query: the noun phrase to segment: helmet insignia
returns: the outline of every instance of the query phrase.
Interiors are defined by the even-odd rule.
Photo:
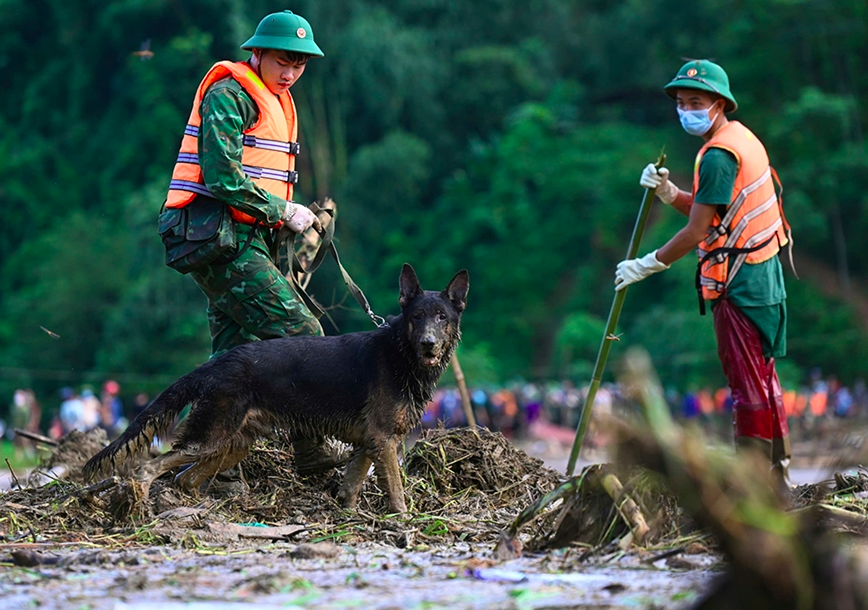
[[[694,68],[690,68],[686,73],[686,74],[688,77],[692,77],[696,75],[697,74],[697,70]]]
[[[296,33],[298,38],[305,38],[306,36],[306,32],[304,28],[299,27]]]

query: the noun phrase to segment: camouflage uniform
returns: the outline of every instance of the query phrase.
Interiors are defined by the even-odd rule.
[[[190,273],[194,280],[210,301],[207,311],[212,341],[212,358],[238,345],[253,341],[293,335],[322,335],[323,331],[319,322],[306,307],[290,283],[271,260],[260,229],[248,248],[234,261],[226,263],[226,257]],[[251,227],[241,225],[237,231],[240,250],[247,241]]]
[[[257,229],[250,245],[237,259],[227,262],[248,240],[252,227],[238,223],[236,227],[238,246],[235,252],[190,273],[210,302],[207,310],[212,341],[211,358],[238,345],[253,341],[292,335],[323,335],[322,328],[270,257],[267,240],[269,231],[262,227]],[[206,93],[200,106],[202,121],[199,138],[199,159],[206,185],[217,199],[270,225],[278,223],[286,206],[286,201],[257,186],[242,170],[242,134],[258,120],[258,107],[236,80],[229,78],[215,83]]]
[[[209,264],[189,272],[209,301],[207,312],[212,341],[211,358],[243,343],[292,335],[324,335],[322,327],[269,255],[273,232],[263,226],[257,227],[236,223],[237,246],[235,250]],[[236,80],[228,78],[213,84],[203,97],[199,110],[202,122],[199,134],[199,161],[206,186],[216,199],[245,213],[271,227],[281,220],[287,201],[259,187],[244,173],[242,165],[242,136],[259,118],[259,108]],[[346,457],[319,436],[301,437],[297,434],[292,436],[297,471],[304,474],[323,471],[345,461]],[[212,484],[216,490],[234,491],[243,480],[238,466],[217,475]],[[254,231],[249,247],[243,248]],[[242,249],[241,255],[230,261]]]

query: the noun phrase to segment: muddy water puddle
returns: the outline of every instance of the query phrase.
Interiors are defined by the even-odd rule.
[[[560,551],[495,563],[487,546],[462,544],[424,550],[400,550],[376,543],[332,547],[336,556],[301,558],[298,544],[276,543],[261,547],[189,551],[168,547],[153,547],[138,551],[84,551],[57,549],[62,564],[0,568],[0,609],[43,608],[170,610],[176,608],[217,610],[227,608],[359,608],[384,609],[449,608],[466,609],[487,608],[526,609],[559,608],[683,608],[694,602],[716,574],[717,560],[708,554],[683,556],[677,561],[662,559],[652,564],[643,563],[637,554],[617,554],[596,565],[573,565],[575,552]]]

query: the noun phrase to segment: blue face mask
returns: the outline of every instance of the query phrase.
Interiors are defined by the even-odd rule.
[[[709,115],[709,109],[691,110],[687,110],[677,109],[678,115],[683,128],[688,134],[696,136],[701,136],[708,132],[717,117],[717,113],[712,119]]]

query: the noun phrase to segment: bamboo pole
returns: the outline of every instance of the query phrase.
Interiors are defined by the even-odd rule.
[[[602,487],[612,499],[614,504],[622,519],[632,532],[636,542],[641,544],[648,532],[650,531],[644,516],[635,501],[624,490],[623,486],[618,478],[612,472],[607,472],[601,475],[600,482]]]
[[[609,315],[605,332],[599,350],[592,378],[590,383],[586,400],[583,406],[576,434],[570,454],[566,473],[568,477],[573,475],[574,470],[589,423],[596,395],[599,388],[612,342],[619,339],[615,334],[620,315],[626,295],[627,287],[619,291],[616,291]],[[654,197],[657,189],[646,189],[644,194],[627,253],[626,259],[631,259],[636,257]],[[665,163],[666,155],[662,151],[654,167],[660,168]]]

